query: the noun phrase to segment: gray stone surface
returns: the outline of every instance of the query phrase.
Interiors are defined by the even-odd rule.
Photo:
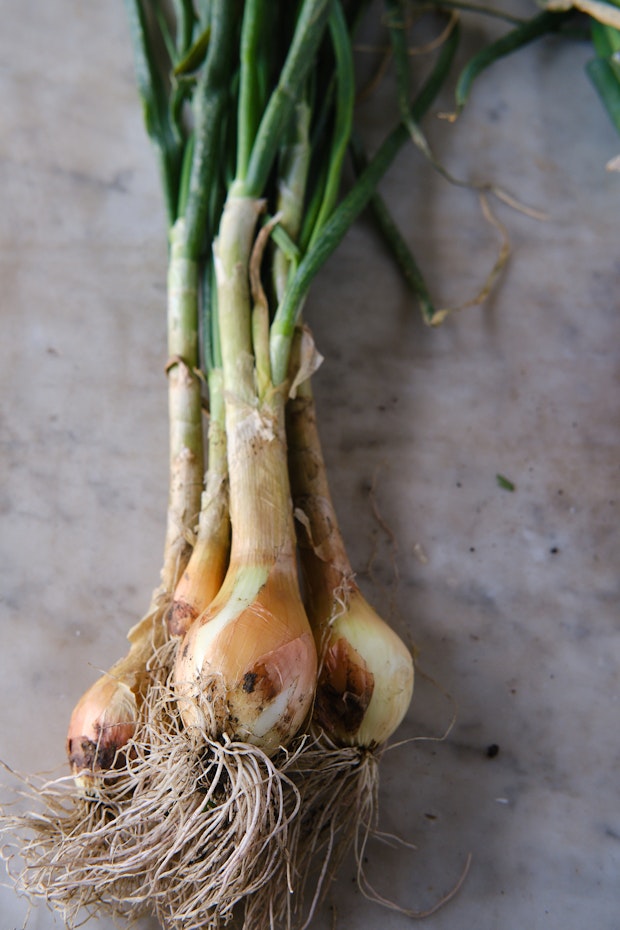
[[[618,751],[620,633],[618,595],[620,260],[617,246],[620,176],[604,170],[620,146],[583,71],[587,45],[540,43],[496,67],[475,87],[470,106],[454,126],[431,116],[428,136],[447,168],[461,179],[491,180],[548,218],[534,219],[491,196],[489,203],[511,240],[511,261],[489,301],[451,316],[440,329],[427,329],[367,220],[355,226],[313,287],[306,312],[326,361],[315,380],[321,427],[338,510],[363,590],[419,651],[416,695],[395,747],[383,760],[381,826],[415,844],[416,850],[373,841],[367,851],[367,870],[380,893],[411,908],[427,909],[453,886],[471,852],[470,872],[458,897],[425,923],[429,930],[617,929],[620,834]],[[64,771],[64,739],[71,706],[87,685],[123,651],[126,630],[142,614],[158,575],[166,502],[165,285],[164,224],[154,159],[143,134],[122,5],[56,0],[47,4],[4,4],[0,40],[0,412],[1,760],[22,771]],[[495,260],[500,236],[482,217],[477,193],[447,184],[411,146],[400,155],[382,188],[442,307],[474,297]],[[410,920],[364,900],[347,866],[328,901],[338,910],[335,928],[401,930]],[[21,927],[27,908],[10,887],[0,889],[1,928]],[[370,139],[377,138],[389,91],[385,84],[363,108]],[[30,913],[30,930],[53,926],[45,907]],[[328,906],[315,926],[333,927]],[[498,486],[498,473],[515,484],[512,493]]]

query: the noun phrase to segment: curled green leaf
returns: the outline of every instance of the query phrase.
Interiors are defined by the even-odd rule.
[[[457,113],[463,109],[469,97],[473,83],[480,74],[497,61],[539,38],[558,31],[569,16],[571,12],[551,12],[545,11],[511,30],[499,39],[484,48],[474,56],[460,74],[455,93]]]

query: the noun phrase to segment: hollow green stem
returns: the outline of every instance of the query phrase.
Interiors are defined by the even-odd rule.
[[[327,23],[331,0],[303,0],[292,40],[276,87],[271,95],[260,123],[254,143],[245,179],[240,190],[245,196],[256,197],[262,196],[282,138],[294,108],[301,96],[300,91],[312,66]]]
[[[301,258],[301,251],[297,245],[288,234],[282,225],[279,223],[271,230],[271,237],[277,248],[283,252],[287,262],[296,266],[299,262]]]
[[[217,291],[214,272],[213,260],[204,263],[202,267],[202,291],[200,305],[201,314],[202,352],[202,364],[207,373],[213,368],[221,368],[221,355],[219,343],[218,317],[217,310]]]
[[[196,260],[202,252],[205,242],[212,238],[214,230],[209,230],[208,217],[212,186],[218,170],[220,158],[220,128],[229,94],[230,78],[235,60],[234,47],[236,15],[234,5],[227,0],[213,0],[211,14],[211,39],[204,68],[194,94],[195,140],[187,197],[184,250],[187,256]]]
[[[409,58],[407,46],[407,34],[405,24],[405,13],[403,0],[387,0],[388,18],[388,26],[396,70],[397,86],[397,100],[402,119],[410,118],[411,84]]]
[[[133,52],[136,81],[142,105],[144,122],[147,133],[156,148],[169,228],[177,218],[178,189],[182,156],[182,146],[173,125],[164,81],[153,52],[152,43],[142,5],[140,0],[125,0],[125,4]]]
[[[402,146],[409,137],[409,128],[400,122],[387,137],[351,190],[328,220],[318,241],[304,256],[277,309],[271,330],[272,377],[276,386],[286,378],[292,338],[299,310],[312,280],[319,269],[339,245],[350,226],[369,202],[381,178]],[[414,119],[420,119],[432,103],[451,65],[459,40],[458,30],[454,30],[442,48],[431,73],[411,106],[411,114]]]
[[[259,47],[266,10],[266,0],[246,0],[243,16],[240,51],[240,81],[238,110],[237,155],[236,177],[242,179],[246,175],[257,127],[260,119],[259,108],[259,82],[257,74],[259,57]]]
[[[341,3],[335,0],[329,18],[329,29],[336,61],[336,84],[337,88],[332,146],[328,161],[328,168],[323,196],[309,244],[310,249],[316,242],[322,227],[331,213],[338,197],[342,168],[352,130],[355,99],[355,75],[350,36]]]
[[[311,112],[309,105],[305,101],[298,104],[290,140],[282,149],[279,162],[277,210],[280,220],[272,232],[272,236],[277,247],[273,259],[273,282],[278,301],[284,292],[292,266],[296,268],[300,255],[295,243],[299,233],[302,218],[311,152],[309,140]]]

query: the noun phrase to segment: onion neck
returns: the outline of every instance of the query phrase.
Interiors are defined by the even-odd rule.
[[[277,561],[294,563],[294,527],[287,465],[283,398],[279,392],[274,392],[271,397],[260,406],[248,407],[230,403],[227,415],[228,452],[230,476],[230,512],[233,535],[231,565],[273,564]]]
[[[299,387],[297,396],[288,402],[286,410],[286,424],[288,440],[288,458],[292,495],[297,519],[298,539],[311,620],[330,617],[333,611],[335,593],[340,592],[346,594],[353,586],[353,572],[339,526],[329,487],[316,420],[316,414],[310,382],[306,381]]]
[[[257,220],[262,208],[262,203],[256,199],[236,196],[233,189],[227,199],[223,213],[218,237],[214,244],[214,255],[218,297],[217,302],[228,429],[228,402],[233,400],[248,404],[254,403],[256,397],[251,332],[251,307],[248,271]]]
[[[248,273],[257,220],[262,208],[261,200],[236,195],[234,184],[223,213],[219,234],[214,249],[218,296],[219,327],[223,368],[227,449],[230,490],[230,512],[232,531],[231,571],[240,566],[283,564],[288,563],[294,568],[294,529],[286,453],[283,389],[268,388],[260,398],[257,390],[255,363],[252,344],[251,299]]]

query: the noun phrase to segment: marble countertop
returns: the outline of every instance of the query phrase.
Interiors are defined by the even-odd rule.
[[[415,850],[372,842],[367,867],[381,893],[412,909],[428,909],[455,884],[470,853],[470,872],[458,896],[424,923],[433,930],[617,929],[620,879],[620,693],[618,364],[620,351],[620,175],[604,170],[620,145],[583,71],[587,46],[545,40],[496,67],[476,85],[469,107],[454,126],[431,116],[428,135],[448,170],[461,179],[490,180],[547,217],[534,218],[491,196],[489,203],[510,240],[511,258],[490,300],[452,315],[441,328],[427,329],[368,221],[357,224],[315,284],[306,312],[326,360],[315,382],[327,459],[345,536],[364,591],[419,651],[416,696],[399,736],[407,742],[384,755],[381,826],[415,844]],[[18,771],[62,770],[67,719],[76,697],[124,651],[126,629],[141,615],[158,577],[166,497],[165,246],[156,168],[141,123],[122,4],[54,0],[45,4],[5,4],[0,42],[0,301],[0,516],[0,605],[3,640],[0,655],[0,758]],[[400,154],[382,189],[441,306],[462,303],[476,294],[497,257],[501,233],[483,218],[477,193],[450,185],[411,146]],[[403,930],[411,920],[363,899],[347,866],[315,925],[322,930]],[[10,886],[0,888],[0,930],[21,927],[28,908]],[[57,926],[43,906],[29,913],[30,930]],[[381,107],[381,91],[365,113],[371,139]],[[477,20],[473,43],[493,24]],[[112,930],[111,922],[93,919],[93,930]],[[514,483],[513,492],[499,486],[498,474]]]

